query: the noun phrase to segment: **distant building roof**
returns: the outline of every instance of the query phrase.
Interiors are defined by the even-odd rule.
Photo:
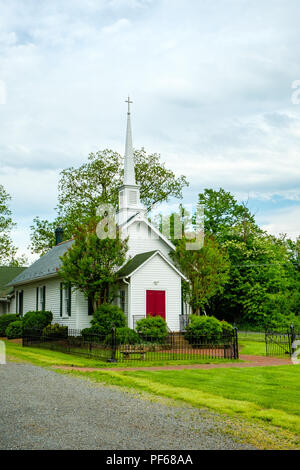
[[[44,255],[36,261],[33,264],[11,280],[8,285],[11,286],[28,282],[37,279],[45,277],[57,273],[62,264],[60,257],[70,248],[74,240],[69,240],[58,245],[52,248],[48,253]]]
[[[7,284],[26,269],[26,267],[4,266],[0,266],[0,297],[4,297],[13,291],[12,287],[8,287]]]

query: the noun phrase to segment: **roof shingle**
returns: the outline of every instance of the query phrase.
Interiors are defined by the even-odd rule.
[[[25,282],[51,275],[56,273],[61,266],[62,262],[60,258],[71,246],[74,240],[69,240],[58,245],[52,248],[48,253],[44,255],[36,261],[24,271],[12,280],[9,284],[9,286],[13,286]]]

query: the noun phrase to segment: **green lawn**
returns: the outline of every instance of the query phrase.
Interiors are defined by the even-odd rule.
[[[161,363],[157,362],[150,363],[145,361],[112,364],[54,351],[35,348],[23,348],[21,344],[6,341],[7,353],[9,360],[23,361],[46,367],[61,365],[83,367],[99,367],[107,369],[93,372],[74,371],[60,371],[60,373],[72,374],[81,378],[109,385],[114,385],[150,393],[152,397],[164,397],[181,401],[182,403],[217,412],[216,419],[221,419],[226,429],[227,420],[231,420],[230,431],[240,439],[248,425],[250,430],[245,439],[262,448],[299,448],[300,422],[299,392],[300,388],[300,366],[292,365],[273,367],[264,367],[213,369],[207,370],[193,369],[152,371],[130,370],[130,366],[143,366],[177,364],[189,364],[201,361],[170,361]],[[261,354],[264,352],[258,347],[265,344],[254,341],[244,341],[242,345],[242,354]],[[213,363],[224,362],[224,360],[204,360],[200,363]],[[129,367],[126,371],[114,371],[114,367]],[[284,441],[283,447],[279,446]]]
[[[266,354],[266,347],[265,342],[261,342],[248,340],[239,340],[239,342],[240,354],[251,355],[256,355],[265,356]]]
[[[151,371],[115,371],[111,370],[87,373],[74,371],[72,374],[107,384],[127,387],[174,399],[178,399],[184,402],[197,407],[205,407],[221,413],[265,423],[269,423],[280,428],[288,430],[295,434],[300,434],[300,414],[299,401],[300,379],[300,367],[296,365],[275,367],[237,368],[203,370]]]
[[[90,358],[86,358],[78,355],[70,354],[44,349],[28,347],[23,348],[21,344],[8,341],[5,341],[7,354],[11,360],[24,361],[28,361],[36,365],[45,366],[52,366],[57,365],[61,366],[90,367],[107,368],[122,367],[138,367],[167,365],[188,364],[202,364],[228,362],[228,360],[222,359],[197,359],[158,361],[141,361],[119,362],[114,364]]]

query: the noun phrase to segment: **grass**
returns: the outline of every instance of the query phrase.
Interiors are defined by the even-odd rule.
[[[265,333],[257,332],[238,332],[238,338],[239,342],[242,341],[255,341],[264,343],[265,341]]]
[[[300,384],[300,368],[296,365],[273,367],[232,368],[203,370],[191,369],[151,371],[131,370],[129,366],[149,366],[203,363],[219,363],[225,360],[198,360],[153,362],[143,361],[139,362],[110,364],[100,361],[54,351],[35,348],[23,348],[21,344],[6,341],[7,354],[10,360],[28,362],[45,367],[55,366],[96,367],[105,369],[93,372],[59,370],[61,372],[106,385],[123,387],[127,390],[138,391],[152,400],[175,400],[183,405],[189,405],[199,408],[204,408],[216,413],[215,419],[222,421],[223,431],[253,444],[260,448],[299,448],[300,422],[299,394]],[[242,341],[242,354],[263,354],[264,344],[256,341]],[[118,371],[113,369],[120,366],[129,368],[124,371]]]
[[[249,340],[239,340],[240,355],[241,354],[250,355],[254,355],[265,356],[266,354],[266,346],[264,342],[253,341]]]
[[[300,383],[300,371],[297,365],[287,365],[289,366],[246,368],[237,368],[202,370],[195,369],[191,370],[135,371],[115,371],[111,370],[92,372],[71,371],[73,375],[109,385],[115,385],[150,393],[162,397],[178,400],[190,405],[200,408],[206,408],[229,416],[241,418],[247,421],[273,425],[277,429],[291,432],[297,445],[299,445],[300,423],[299,395]]]
[[[158,361],[134,361],[118,363],[109,363],[95,359],[60,352],[51,350],[27,347],[23,348],[21,344],[9,341],[5,341],[7,354],[10,360],[17,361],[29,362],[39,366],[63,366],[86,367],[104,368],[127,367],[129,368],[133,366],[136,367],[172,365],[185,364],[203,364],[228,362],[228,360],[222,359],[197,359]]]

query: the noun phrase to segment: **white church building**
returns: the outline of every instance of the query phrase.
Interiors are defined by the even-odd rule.
[[[180,317],[183,313],[182,292],[181,283],[184,276],[173,263],[169,255],[171,251],[175,249],[174,245],[155,228],[148,220],[146,210],[141,204],[139,187],[136,183],[131,129],[130,108],[130,100],[128,97],[127,129],[126,138],[123,185],[119,189],[119,208],[115,218],[123,236],[129,236],[127,258],[127,262],[118,272],[118,291],[115,301],[123,310],[127,318],[128,326],[134,329],[136,321],[149,315],[160,315],[165,319],[170,330],[175,331],[180,331]],[[63,289],[61,279],[58,274],[62,262],[60,258],[72,246],[73,240],[62,242],[62,233],[57,229],[56,234],[57,244],[47,253],[18,275],[9,285],[14,288],[14,295],[10,307],[10,311],[24,315],[27,311],[48,310],[53,313],[53,322],[65,325],[72,329],[80,330],[89,326],[92,316],[92,309],[81,291],[73,289]]]

